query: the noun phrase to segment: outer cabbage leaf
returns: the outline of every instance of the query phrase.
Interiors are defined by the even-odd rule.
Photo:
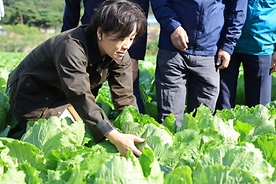
[[[173,146],[175,150],[178,150],[179,157],[180,163],[179,161],[179,165],[187,165],[191,167],[191,168],[195,168],[199,159],[201,154],[205,154],[210,152],[215,148],[223,144],[224,143],[224,139],[222,135],[215,131],[210,128],[206,129],[203,129],[199,131],[198,131],[191,129],[184,130],[175,134],[173,141]]]
[[[164,184],[179,184],[177,183],[186,184],[192,184],[192,171],[190,167],[188,166],[180,166],[176,168],[172,171],[172,172],[166,175],[164,179]]]
[[[272,177],[273,171],[274,173],[274,168],[265,160],[263,159],[263,155],[259,149],[255,148],[253,144],[248,143],[243,146],[227,145],[223,145],[214,149],[208,154],[204,155],[200,160],[200,164],[204,167],[211,165],[220,164],[224,166],[228,166],[230,169],[239,168],[245,171],[250,173],[252,176],[256,177],[261,181],[265,183],[271,183]]]
[[[140,165],[141,165],[144,176],[147,178],[148,183],[154,183],[163,181],[163,175],[164,173],[160,171],[159,163],[158,163],[156,158],[155,158],[154,154],[151,149],[145,148],[142,153],[142,154],[139,158]]]
[[[156,136],[160,138],[163,145],[167,144],[171,146],[172,146],[173,141],[173,137],[164,129],[162,129],[158,127],[153,124],[146,124],[145,126],[144,124],[145,130],[141,136],[142,138],[146,139],[152,136]]]
[[[26,175],[25,174],[23,171],[19,171],[15,168],[10,168],[12,169],[6,170],[8,171],[1,176],[0,177],[0,184],[24,184],[26,183],[25,180]]]
[[[240,135],[238,141],[239,144],[244,144],[246,142],[251,142],[253,141],[255,136],[254,135],[254,130],[255,126],[248,123],[244,123],[238,120],[235,120],[234,123],[234,129],[238,132],[239,132]]]
[[[262,152],[264,159],[268,162],[275,168],[276,168],[276,135],[274,134],[269,134],[265,135],[259,135],[258,137],[253,143],[257,149],[258,147]],[[274,177],[276,180],[276,169],[274,172]]]
[[[62,119],[57,117],[52,117],[47,120],[45,119],[40,119],[32,124],[30,122],[25,135],[24,134],[21,139],[23,141],[28,142],[33,144],[43,151],[46,156],[53,150],[61,150],[67,148],[69,152],[69,150],[76,150],[76,147],[81,145],[83,140],[85,131],[83,122],[74,122],[69,118]]]
[[[222,118],[224,122],[225,121],[230,120],[228,119],[238,120],[242,122],[251,124],[251,125],[255,126],[254,132],[254,136],[255,135],[270,133],[275,132],[275,120],[276,116],[270,113],[272,112],[266,107],[260,104],[250,108],[246,106],[238,106],[238,104],[235,108],[231,109],[226,109],[219,111],[217,111],[216,116]]]
[[[163,175],[161,171],[160,170],[157,160],[153,158],[149,158],[147,162],[143,163],[144,164],[148,164],[148,166],[143,166],[143,168],[147,168],[147,176],[144,176],[144,174],[138,158],[134,157],[133,153],[128,153],[128,158],[116,156],[112,158],[106,164],[102,165],[98,171],[95,176],[95,180],[93,183],[98,184],[96,183],[101,183],[105,181],[104,183],[112,183],[131,184],[135,184],[140,183],[138,184],[157,183],[163,183]],[[143,156],[153,156],[153,154],[147,154]],[[141,159],[146,160],[146,159],[142,157]]]
[[[124,108],[124,109],[112,123],[114,124],[114,126],[118,128],[124,132],[124,128],[125,124],[129,123],[133,123],[136,122],[142,125],[149,124],[153,124],[157,126],[158,127],[165,129],[170,133],[170,131],[165,127],[161,124],[160,124],[153,118],[146,114],[140,114],[137,108],[132,106],[128,106]]]
[[[200,164],[197,168],[193,173],[193,183],[196,184],[214,184],[212,183],[219,184],[227,184],[248,183],[260,183],[260,181],[251,174],[239,168],[232,168],[218,164],[214,164],[216,165],[210,165],[203,167]]]
[[[57,117],[52,117],[47,120],[45,119],[40,119],[34,122],[29,122],[26,133],[22,136],[21,140],[33,144],[43,151],[44,154],[47,159],[47,167],[51,169],[55,169],[56,165],[59,160],[66,160],[74,156],[80,152],[84,136],[84,123],[80,121],[74,122],[69,118],[62,119]]]
[[[46,165],[45,167],[46,160],[45,160],[43,152],[33,145],[27,142],[25,142],[8,138],[1,138],[0,140],[7,149],[4,150],[4,152],[1,152],[1,159],[3,159],[7,165],[5,166],[10,167],[18,167],[19,165],[27,162],[28,163],[33,167],[40,171],[46,171]]]
[[[42,180],[42,178],[40,178],[43,174],[45,177],[45,173],[47,172],[40,172],[38,171],[32,166],[28,163],[24,163],[20,164],[18,168],[20,168],[18,169],[24,171],[25,175],[26,173],[26,177],[25,179],[26,183],[34,184],[43,183]]]
[[[145,146],[143,147],[149,148],[151,149],[155,156],[157,158],[162,170],[165,169],[164,171],[167,172],[167,170],[171,171],[178,163],[179,159],[179,150],[176,149],[167,143],[164,143],[160,137],[156,136],[150,136],[146,139]],[[140,148],[137,145],[138,149]]]
[[[86,150],[81,155],[81,153],[75,157],[67,160],[60,160],[57,162],[57,166],[55,170],[48,170],[48,183],[58,183],[56,184],[63,183],[76,183],[80,184],[85,183],[94,183],[95,178],[95,174],[99,171],[99,168],[106,164],[109,160],[115,156],[114,154],[102,153],[96,153],[88,150]]]
[[[201,104],[196,110],[196,114],[195,112],[187,113],[185,113],[182,121],[182,125],[179,131],[187,129],[192,129],[196,130],[200,129],[209,128],[215,129],[215,127],[212,113],[210,109],[205,106],[206,105]],[[195,113],[195,117],[194,115]]]
[[[164,120],[162,123],[164,126],[168,128],[173,135],[176,133],[177,129],[176,124],[176,120],[174,115],[173,114],[169,114]]]
[[[236,144],[238,143],[238,139],[240,135],[234,128],[233,121],[234,120],[229,120],[224,122],[222,119],[215,116],[214,119],[215,130],[221,134],[224,138],[224,141],[227,145],[227,143],[232,144]]]

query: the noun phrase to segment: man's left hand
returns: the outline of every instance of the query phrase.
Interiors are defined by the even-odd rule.
[[[271,63],[270,72],[271,73],[276,71],[276,50],[272,56],[272,59]]]
[[[218,69],[224,69],[228,67],[230,60],[231,57],[229,53],[221,49],[218,51],[216,65]]]

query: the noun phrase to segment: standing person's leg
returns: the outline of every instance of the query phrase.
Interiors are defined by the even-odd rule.
[[[270,73],[270,68],[272,56],[261,56],[247,55],[243,55],[244,76],[245,82],[245,104],[249,107],[256,106],[254,105],[260,104],[265,105],[271,101],[271,94],[272,76]]]
[[[175,116],[176,120],[176,125],[181,128],[184,111],[185,106],[186,88],[185,70],[184,61],[181,55],[176,52],[172,52],[164,50],[158,50],[155,78],[156,82],[157,108],[158,106],[158,120],[161,124],[165,118],[171,113]]]
[[[140,93],[139,78],[139,68],[138,70],[137,77],[134,81],[133,85],[133,89],[134,95],[136,98],[137,103],[139,110],[140,113],[145,114],[145,110],[143,100]]]
[[[144,102],[141,96],[140,91],[139,71],[138,61],[143,60],[144,60],[146,53],[148,31],[147,29],[149,28],[146,28],[145,33],[130,47],[129,52],[130,55],[132,59],[133,71],[133,76],[134,80],[133,85],[133,89],[134,95],[136,98],[137,103],[139,110],[140,113],[145,114],[145,111]],[[143,10],[145,14],[146,17],[148,17],[149,5],[149,0],[140,0],[136,2]]]
[[[215,61],[214,57],[185,55],[186,56],[183,56],[188,58],[189,63],[187,63],[189,71],[190,71],[190,77],[188,81],[187,90],[187,112],[189,113],[191,112],[202,104],[208,107],[213,113],[215,110],[215,108],[219,92],[219,72],[216,67],[215,65]]]
[[[236,104],[236,93],[240,66],[241,62],[240,54],[236,53],[234,53],[231,57],[230,63],[226,69],[220,70],[220,91],[216,106],[216,109],[222,110],[223,109],[227,109],[234,108]]]

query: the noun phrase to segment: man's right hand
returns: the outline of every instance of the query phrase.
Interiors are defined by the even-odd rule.
[[[138,150],[134,143],[137,142],[143,142],[146,140],[144,139],[131,134],[125,134],[121,133],[114,129],[108,134],[106,136],[112,144],[114,144],[119,152],[122,156],[126,156],[127,151],[130,150],[137,156],[140,156],[142,153],[139,149]]]
[[[184,27],[180,26],[171,34],[171,40],[174,46],[178,49],[182,51],[187,49],[188,47],[187,43],[188,44],[189,43],[188,36],[186,32],[183,28]]]

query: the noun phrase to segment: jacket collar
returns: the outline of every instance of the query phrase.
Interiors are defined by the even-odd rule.
[[[84,32],[85,37],[87,44],[88,54],[88,58],[89,64],[95,65],[96,63],[104,61],[105,64],[107,64],[113,61],[113,59],[107,55],[103,57],[103,56],[100,55],[100,52],[99,47],[97,41],[97,35],[95,34],[88,34],[86,30],[87,30],[85,25]]]

